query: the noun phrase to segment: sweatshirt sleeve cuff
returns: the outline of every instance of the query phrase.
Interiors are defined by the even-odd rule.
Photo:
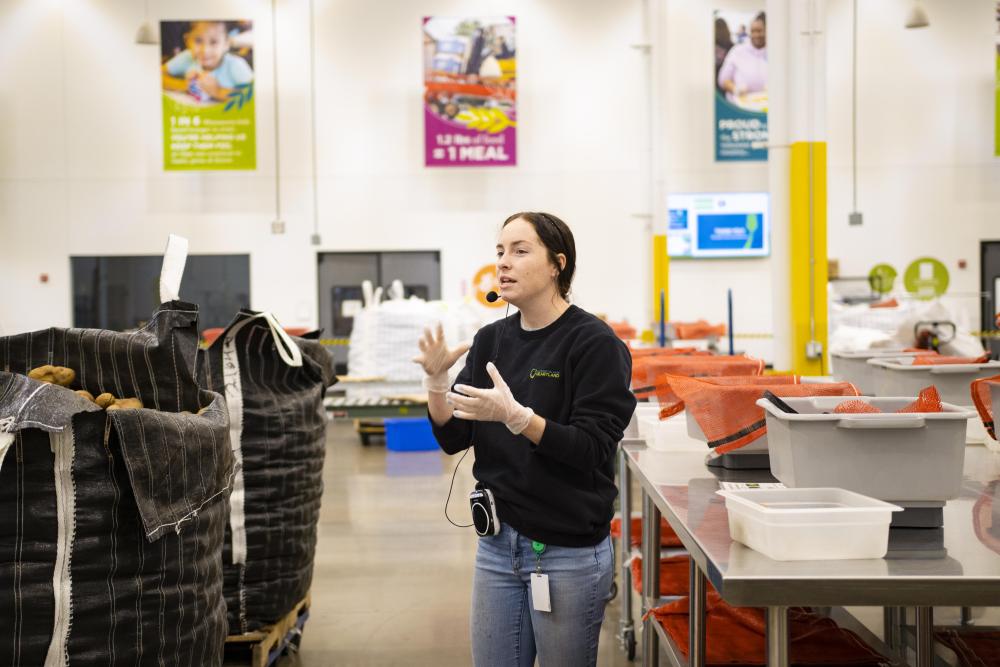
[[[439,445],[446,453],[453,454],[466,448],[470,445],[471,433],[471,426],[469,422],[454,417],[441,426],[437,425],[428,414],[433,434]]]

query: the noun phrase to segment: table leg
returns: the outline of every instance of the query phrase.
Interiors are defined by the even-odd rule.
[[[648,494],[643,493],[642,513],[643,517],[642,551],[643,563],[643,601],[642,608],[645,615],[651,603],[659,598],[660,528],[660,512]],[[657,632],[653,625],[657,622],[651,614],[643,623],[643,667],[659,667],[659,645]]]
[[[631,490],[630,473],[627,461],[627,453],[619,446],[618,455],[618,465],[620,497],[621,530],[620,551],[621,567],[620,571],[621,615],[619,631],[619,638],[630,659],[634,656],[634,646],[635,640],[632,610],[632,582],[630,561],[631,547]]]
[[[915,609],[916,615],[916,667],[932,667],[934,658],[933,611],[933,607],[918,607]]]
[[[898,654],[900,646],[900,621],[899,607],[891,606],[883,607],[883,636],[886,646]]]
[[[972,612],[972,607],[961,607],[961,618],[960,623],[962,626],[966,626],[973,625]]]
[[[690,667],[704,667],[706,658],[706,578],[694,559],[690,559],[689,604],[689,638],[690,654],[689,663]]]
[[[767,667],[788,667],[790,663],[789,656],[788,611],[787,607],[767,607],[766,635],[767,661]]]

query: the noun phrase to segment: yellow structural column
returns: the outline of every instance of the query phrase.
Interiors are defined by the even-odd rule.
[[[821,141],[796,141],[791,144],[789,208],[789,282],[791,318],[791,370],[798,375],[822,375],[828,372],[826,352],[828,345],[828,314],[827,291],[828,273],[827,250],[827,194],[826,143]]]
[[[665,321],[669,321],[669,257],[667,249],[667,236],[662,234],[654,234],[652,246],[653,258],[652,257],[653,277],[653,323],[655,327],[654,334],[659,337],[659,323],[661,315],[661,292],[663,296],[663,317]]]

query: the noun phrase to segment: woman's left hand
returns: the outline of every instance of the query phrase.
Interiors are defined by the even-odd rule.
[[[489,362],[486,367],[487,372],[493,381],[495,387],[488,389],[482,389],[465,385],[455,385],[456,392],[449,392],[446,397],[449,404],[454,406],[454,416],[463,419],[481,421],[495,421],[504,423],[512,433],[519,434],[527,427],[534,413],[531,408],[520,405],[514,398],[509,388],[493,363]]]

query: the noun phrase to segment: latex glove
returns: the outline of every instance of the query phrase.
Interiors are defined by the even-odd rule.
[[[448,371],[462,355],[468,351],[471,345],[467,343],[461,344],[454,348],[449,348],[445,340],[443,326],[439,321],[436,331],[436,335],[429,329],[425,329],[423,337],[417,342],[422,353],[411,360],[421,365],[426,375],[422,384],[429,392],[440,393],[448,392],[451,384],[449,378]]]
[[[489,362],[486,367],[487,372],[493,381],[494,388],[484,389],[463,385],[455,385],[455,392],[448,392],[447,397],[448,402],[455,407],[453,414],[457,418],[480,421],[495,421],[504,423],[513,434],[520,434],[527,426],[535,412],[530,408],[520,405],[514,398],[508,386],[493,363]]]

